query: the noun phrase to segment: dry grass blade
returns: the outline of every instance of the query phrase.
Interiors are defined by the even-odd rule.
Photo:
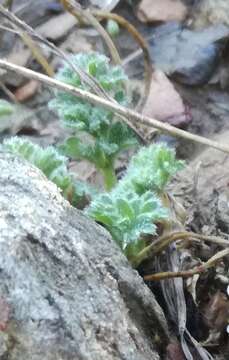
[[[184,292],[183,279],[180,277],[176,277],[174,278],[166,278],[160,283],[168,311],[172,320],[177,326],[177,331],[179,332],[181,345],[186,359],[189,360],[199,359],[204,360],[213,360],[211,354],[200,344],[191,336],[186,326],[187,320],[187,309]],[[165,262],[160,256],[157,259],[157,267],[159,272],[161,272],[162,266],[166,265],[170,272],[178,272],[181,267],[181,260],[178,251],[174,251],[173,246],[169,246],[169,247],[166,251],[166,258]],[[195,354],[192,353],[195,348]]]
[[[23,32],[21,32],[20,35],[25,44],[27,45],[34,57],[42,67],[45,72],[50,76],[54,76],[54,72],[53,68],[48,62],[40,50],[36,45],[33,40],[27,33]]]
[[[182,240],[198,242],[203,241],[213,243],[219,246],[224,247],[228,247],[229,245],[229,241],[227,240],[222,239],[215,236],[209,236],[186,231],[181,231],[179,232],[173,232],[162,236],[157,238],[156,240],[144,249],[139,253],[138,258],[139,263],[144,259],[149,256],[152,257],[161,253],[171,244],[179,240],[184,241]]]
[[[21,31],[28,34],[32,38],[37,41],[45,45],[52,50],[52,52],[63,59],[80,77],[83,82],[87,83],[94,92],[99,95],[107,99],[112,100],[100,85],[94,78],[78,67],[77,67],[69,60],[67,55],[63,51],[59,49],[53,44],[49,41],[44,38],[36,32],[28,25],[12,13],[6,9],[0,4],[0,14],[6,19],[13,25],[17,27]]]
[[[104,28],[90,11],[89,9],[85,10],[80,6],[80,4],[74,2],[74,3],[70,0],[60,0],[60,1],[63,5],[65,9],[78,19],[83,18],[87,20],[98,32],[103,39],[106,44],[108,48],[114,63],[118,65],[121,65],[122,61],[121,60],[118,52],[111,38]]]
[[[7,61],[0,59],[0,68],[7,70],[11,70],[31,79],[37,80],[45,84],[58,89],[72,94],[80,98],[96,105],[102,106],[126,118],[129,122],[131,121],[143,124],[157,129],[176,137],[180,137],[185,139],[191,141],[199,143],[203,145],[209,146],[229,154],[229,144],[222,144],[216,141],[208,139],[204,137],[190,133],[186,131],[177,128],[173,126],[155,119],[145,116],[132,110],[119,105],[116,103],[109,101],[94,94],[69,85],[63,83],[55,79],[53,79],[47,76],[31,70],[24,67],[18,66]]]
[[[134,39],[138,44],[142,50],[144,58],[145,70],[145,86],[144,93],[142,99],[138,105],[136,110],[140,110],[143,107],[148,96],[152,79],[152,64],[150,55],[147,42],[134,26],[131,23],[121,16],[117,14],[98,10],[95,10],[91,12],[93,14],[99,18],[106,19],[110,19],[116,21],[119,25],[123,27],[131,34]]]

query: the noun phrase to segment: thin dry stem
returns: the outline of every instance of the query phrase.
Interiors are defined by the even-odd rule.
[[[202,265],[197,266],[192,269],[188,270],[173,272],[167,271],[169,272],[162,272],[144,276],[144,280],[149,281],[158,281],[167,279],[172,278],[180,277],[185,278],[194,276],[194,275],[203,273],[207,271],[208,269],[213,267],[220,261],[225,257],[229,255],[229,248],[223,250],[218,252],[213,256],[206,262],[201,264]]]
[[[33,56],[42,67],[46,74],[52,77],[53,75],[54,77],[54,72],[53,68],[49,63],[36,45],[32,38],[26,33],[25,32],[21,32],[20,35],[24,43],[27,45],[31,52]]]
[[[191,141],[204,145],[209,146],[229,154],[229,144],[222,144],[216,141],[197,135],[188,132],[184,130],[179,129],[171,125],[164,123],[160,121],[138,113],[130,109],[124,107],[116,103],[114,103],[89,92],[80,89],[51,78],[46,75],[39,73],[21,66],[16,65],[9,62],[5,60],[0,59],[0,68],[7,70],[11,70],[31,79],[34,79],[39,81],[54,88],[70,93],[76,96],[93,104],[102,106],[128,119],[128,121],[133,121],[138,123],[138,126],[141,123],[146,125],[157,129],[176,137],[180,137],[185,139]]]
[[[76,66],[71,62],[66,54],[62,50],[58,48],[52,43],[43,37],[35,31],[28,25],[20,19],[15,15],[6,9],[0,4],[0,14],[12,24],[17,27],[21,31],[27,33],[30,37],[39,42],[46,45],[50,49],[51,49],[54,54],[60,57],[77,73],[80,78],[82,82],[86,83],[95,93],[111,101],[113,100],[105,91],[100,85],[97,80],[82,69]]]
[[[74,3],[70,0],[60,0],[66,10],[78,19],[80,17],[82,17],[86,19],[98,32],[103,39],[106,44],[108,48],[114,63],[120,66],[122,62],[117,49],[113,41],[109,35],[103,27],[96,18],[90,11],[89,9],[85,10],[81,7],[79,3]]]
[[[6,86],[1,80],[0,83],[0,87],[5,94],[7,95],[10,100],[16,104],[18,103],[18,102],[15,96]]]
[[[120,24],[119,25],[123,27],[131,34],[134,39],[139,45],[142,50],[144,58],[145,74],[145,86],[144,93],[142,99],[138,105],[136,110],[140,110],[144,105],[147,99],[149,92],[152,79],[152,64],[150,55],[147,42],[146,41],[143,37],[133,25],[123,17],[115,13],[111,13],[99,10],[92,10],[92,14],[103,19],[110,19],[115,21]]]
[[[179,231],[181,232],[177,232],[169,233],[158,238],[153,242],[142,250],[138,255],[137,257],[135,266],[138,266],[141,262],[143,260],[150,256],[151,257],[155,256],[159,254],[163,251],[171,244],[176,241],[180,240],[183,241],[183,240],[190,241],[196,241],[200,242],[201,240],[203,241],[210,242],[222,247],[228,247],[229,245],[229,241],[213,236],[211,236],[196,234],[192,232],[184,231]]]

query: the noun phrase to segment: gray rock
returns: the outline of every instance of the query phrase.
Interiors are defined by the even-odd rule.
[[[119,249],[104,229],[88,219],[80,212],[70,206],[62,197],[55,185],[48,181],[39,171],[20,159],[0,152],[0,325],[0,359],[17,360],[52,360],[56,359],[99,360],[156,360],[161,358],[156,344],[161,343],[165,346],[168,339],[167,325],[161,309],[149,289],[143,282],[138,273],[131,268]]]

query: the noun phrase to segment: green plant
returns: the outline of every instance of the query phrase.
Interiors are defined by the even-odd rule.
[[[54,182],[62,191],[63,196],[69,200],[71,200],[71,203],[75,206],[80,207],[80,203],[81,204],[85,202],[85,197],[92,198],[96,194],[96,190],[91,187],[85,183],[75,179],[73,175],[68,171],[67,166],[67,158],[59,154],[57,150],[54,147],[50,146],[44,149],[41,147],[25,139],[22,139],[17,137],[13,137],[4,141],[3,146],[4,150],[11,152],[15,154],[19,155],[41,170],[45,174],[47,178]]]
[[[136,266],[147,256],[153,237],[158,236],[158,225],[168,229],[172,223],[174,215],[166,198],[165,186],[174,174],[183,167],[183,162],[176,160],[175,151],[164,144],[154,144],[147,147],[142,147],[132,158],[123,178],[117,183],[114,167],[116,158],[121,151],[137,145],[137,141],[132,132],[126,125],[116,119],[112,112],[89,103],[72,95],[57,90],[55,99],[51,101],[50,107],[56,110],[64,127],[70,128],[73,133],[64,143],[56,149],[52,147],[42,148],[26,140],[15,138],[4,142],[4,148],[20,155],[42,170],[44,174],[61,188],[64,196],[75,206],[79,207],[85,197],[92,200],[85,210],[86,214],[107,228],[113,237],[132,264]],[[125,89],[126,77],[120,67],[110,67],[107,57],[95,53],[74,55],[71,60],[75,65],[83,69],[93,76],[96,80],[110,96],[123,105],[127,104]],[[85,183],[77,181],[67,168],[68,157],[75,159],[85,159],[94,164],[98,170],[102,172],[107,193],[98,193]],[[80,81],[79,77],[68,64],[60,69],[57,75],[58,79],[79,88],[88,90],[88,86]]]
[[[183,168],[184,162],[176,159],[175,151],[171,148],[170,148],[165,144],[162,143],[158,144],[153,144],[148,147],[143,147],[139,150],[137,154],[133,156],[128,167],[126,174],[122,181],[122,186],[128,189],[132,186],[138,194],[142,194],[146,191],[151,191],[156,192],[159,196],[164,190],[166,185],[170,180],[175,173]]]
[[[149,253],[143,251],[149,244],[146,234],[157,235],[157,224],[169,219],[170,215],[170,210],[162,205],[161,197],[169,180],[175,172],[183,167],[183,162],[176,160],[174,151],[163,144],[154,144],[150,146],[142,148],[132,159],[124,177],[111,192],[96,196],[85,212],[95,220],[101,223],[107,228],[128,258],[134,266],[138,265]]]
[[[73,134],[60,148],[62,153],[75,159],[85,159],[93,163],[96,167],[103,175],[106,189],[109,190],[115,185],[117,181],[114,168],[116,158],[120,152],[129,148],[137,145],[137,141],[132,132],[124,123],[118,122],[115,118],[114,113],[101,107],[96,106],[74,96],[57,90],[55,99],[50,102],[50,108],[54,109],[58,114],[61,120],[63,126],[72,130]],[[93,76],[103,89],[120,104],[127,105],[126,86],[127,79],[121,67],[113,67],[109,65],[109,60],[103,55],[95,53],[79,54],[71,57],[70,61],[77,66],[85,70],[91,76]],[[72,69],[69,64],[65,64],[59,71],[57,75],[58,79],[66,83],[85,90],[89,90],[88,86],[81,81],[79,76]],[[79,135],[80,131],[86,133],[88,136]]]
[[[8,102],[8,101],[1,99],[0,100],[0,117],[3,116],[7,115],[11,115],[13,113],[14,109],[13,105]]]
[[[86,183],[76,181],[71,173],[67,170],[67,158],[59,154],[55,148],[50,146],[45,149],[26,140],[15,137],[4,141],[3,148],[16,154],[21,156],[43,171],[46,176],[62,189],[63,194],[74,206],[79,207],[85,206],[85,197],[92,200],[90,204],[85,208],[85,214],[106,227],[134,267],[148,256],[148,247],[152,240],[152,236],[157,236],[158,229],[158,225],[164,226],[165,222],[169,220],[171,213],[169,207],[164,206],[161,199],[166,185],[173,174],[183,166],[183,162],[176,160],[174,151],[163,144],[154,144],[148,147],[142,148],[131,160],[125,175],[110,192],[98,193]]]
[[[136,264],[138,259],[138,255],[147,245],[147,240],[145,234],[156,235],[157,231],[156,223],[168,216],[168,213],[166,209],[162,207],[160,200],[151,192],[146,192],[143,194],[139,195],[133,191],[123,191],[123,189],[118,186],[114,190],[108,193],[99,195],[92,202],[89,207],[85,210],[86,214],[98,222],[103,224],[109,231],[114,239],[119,245],[131,263]]]

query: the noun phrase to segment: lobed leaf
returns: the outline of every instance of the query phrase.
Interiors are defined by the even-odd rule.
[[[97,195],[86,210],[86,214],[95,220],[103,224],[108,229],[122,249],[127,254],[132,246],[139,248],[138,243],[143,244],[142,236],[147,234],[156,235],[156,222],[167,217],[169,213],[162,206],[160,201],[151,191],[141,195],[130,191],[123,191],[123,189],[118,186],[111,193]]]
[[[141,194],[147,191],[155,191],[159,193],[164,190],[165,187],[175,173],[183,168],[184,162],[176,159],[174,150],[170,148],[166,145],[161,143],[162,144],[153,144],[148,147],[142,147],[136,155],[132,158],[125,176],[122,181],[124,187],[129,188],[129,186],[133,186],[136,191]]]
[[[87,132],[94,136],[99,133],[105,124],[110,124],[114,114],[110,111],[89,103],[70,94],[65,93],[61,91],[56,91],[56,98],[49,103],[50,108],[56,111],[61,119],[63,126],[71,128],[74,130],[82,130]],[[109,65],[109,60],[106,56],[93,52],[91,53],[81,53],[71,56],[69,59],[71,63],[82,69],[95,78],[104,90],[108,92],[110,96],[123,105],[127,103],[127,99],[125,93],[125,83],[127,79],[121,67],[113,67]],[[79,77],[68,63],[62,66],[56,76],[58,80],[79,88],[92,91],[86,84],[82,83]]]
[[[97,191],[87,184],[74,179],[73,175],[68,171],[67,166],[67,158],[60,154],[58,152],[55,148],[50,146],[44,149],[41,147],[25,139],[23,139],[16,137],[12,138],[4,141],[3,146],[3,150],[9,151],[22,157],[27,160],[32,164],[39,168],[43,173],[61,189],[65,198],[69,199],[69,196],[71,196],[71,201],[74,206],[78,206],[80,202],[84,201],[85,197],[91,198],[97,194]]]

